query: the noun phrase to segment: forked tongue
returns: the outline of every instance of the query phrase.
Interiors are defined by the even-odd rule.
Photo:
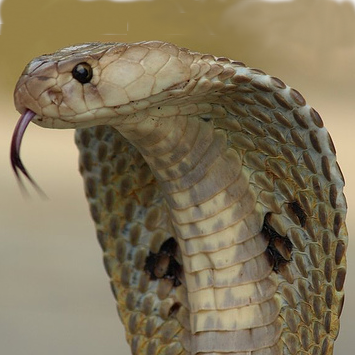
[[[20,173],[22,173],[31,183],[38,193],[44,197],[46,196],[42,189],[40,188],[27,171],[21,160],[20,155],[20,148],[23,136],[25,132],[27,127],[34,117],[35,113],[30,110],[26,110],[24,114],[22,114],[16,126],[12,137],[10,153],[11,164],[14,172],[17,178],[21,188],[24,193],[26,191]]]

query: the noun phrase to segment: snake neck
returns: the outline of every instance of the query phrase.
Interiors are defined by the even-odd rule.
[[[274,296],[277,286],[271,275],[272,267],[268,261],[265,252],[268,243],[261,233],[264,213],[257,201],[255,189],[250,188],[249,180],[250,172],[242,165],[243,153],[229,148],[227,133],[224,129],[216,128],[206,114],[205,118],[194,116],[184,115],[169,117],[159,117],[151,115],[143,120],[137,117],[135,123],[122,124],[118,129],[141,153],[157,179],[166,199],[178,242],[182,255],[190,308],[190,325],[193,336],[187,346],[193,353],[210,349],[219,352],[234,351],[236,338],[240,343],[240,351],[247,351],[263,346],[276,346],[281,330],[277,318],[280,308],[279,302]],[[265,293],[260,293],[259,289],[266,289]]]

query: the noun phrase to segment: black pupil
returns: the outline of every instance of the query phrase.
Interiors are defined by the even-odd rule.
[[[76,65],[72,71],[72,74],[74,78],[78,81],[83,84],[90,82],[90,79],[91,81],[93,75],[91,66],[87,63],[83,62]]]

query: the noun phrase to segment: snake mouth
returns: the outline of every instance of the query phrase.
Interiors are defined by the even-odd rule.
[[[14,130],[11,143],[10,154],[11,165],[14,172],[22,190],[25,191],[24,184],[21,178],[21,173],[28,179],[33,186],[40,194],[45,195],[41,189],[25,168],[20,157],[20,149],[22,140],[25,132],[29,124],[33,119],[35,117],[36,113],[28,109],[27,108],[18,121]]]

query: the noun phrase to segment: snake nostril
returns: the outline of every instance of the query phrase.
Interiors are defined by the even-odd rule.
[[[61,91],[51,90],[49,90],[48,93],[49,98],[52,103],[58,106],[62,103],[63,99],[63,95]]]

